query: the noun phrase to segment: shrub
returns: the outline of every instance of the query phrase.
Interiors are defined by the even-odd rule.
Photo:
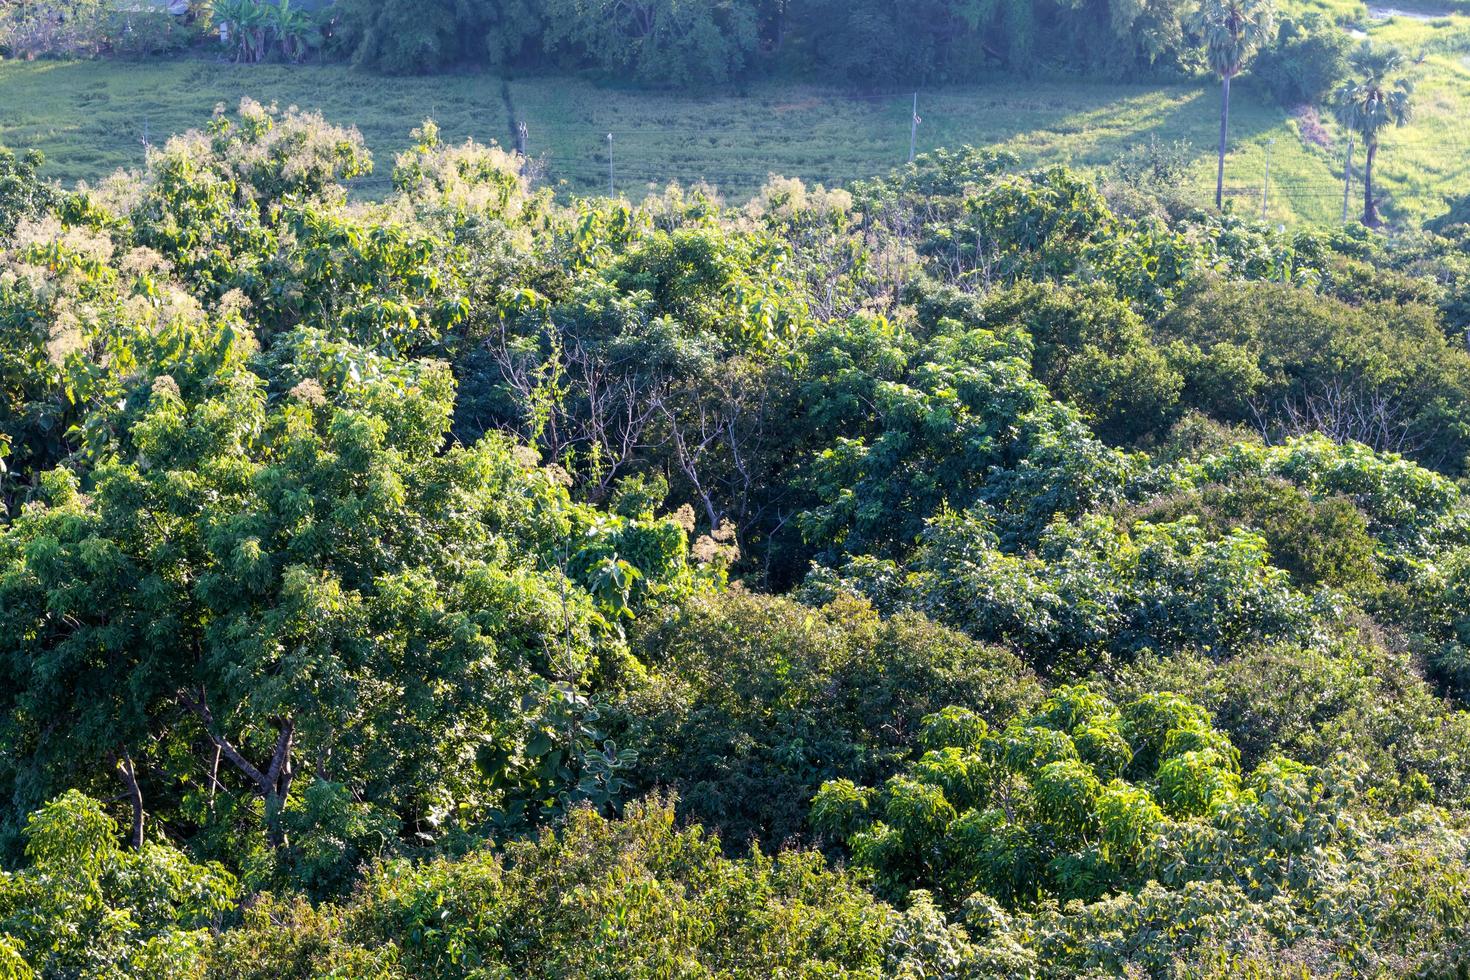
[[[1264,85],[1281,105],[1288,107],[1321,104],[1346,76],[1348,71],[1347,56],[1353,42],[1343,30],[1315,13],[1298,18],[1286,17],[1280,22],[1275,40],[1258,53],[1251,66],[1250,77]]]
[[[807,804],[817,787],[826,779],[880,780],[892,772],[917,734],[921,719],[949,703],[967,703],[992,721],[1007,717],[1036,696],[1036,686],[1012,655],[974,642],[911,613],[882,620],[867,603],[847,597],[816,610],[785,599],[735,593],[696,599],[676,611],[641,621],[634,629],[633,649],[654,671],[653,681],[624,704],[630,730],[625,740],[640,747],[638,777],[645,785],[667,785],[679,791],[681,814],[717,830],[729,846],[742,847],[753,837],[775,848],[804,831]]]
[[[1056,688],[1034,711],[976,739],[955,724],[966,709],[951,708],[927,725],[926,751],[905,770],[871,791],[858,790],[847,779],[827,782],[813,801],[812,825],[846,843],[855,864],[872,869],[884,893],[900,897],[913,888],[933,889],[955,908],[978,890],[1010,907],[1027,907],[1046,897],[1095,899],[1108,891],[1142,883],[1145,856],[1172,819],[1200,818],[1222,811],[1241,794],[1235,751],[1199,708],[1173,696],[1147,695],[1119,708],[1084,686]]]

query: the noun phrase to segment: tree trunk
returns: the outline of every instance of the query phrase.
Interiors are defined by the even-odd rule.
[[[137,776],[136,765],[128,750],[124,749],[117,763],[118,773],[125,786],[133,814],[132,824],[129,841],[134,850],[141,850],[144,842],[145,815],[144,802]]]
[[[1377,150],[1376,140],[1367,144],[1367,150],[1364,180],[1364,201],[1363,224],[1368,227],[1376,227],[1380,223],[1377,213],[1373,187],[1373,168]]]
[[[1342,221],[1345,225],[1347,221],[1350,194],[1351,174],[1351,165],[1354,141],[1354,135],[1350,131],[1345,164],[1345,176],[1342,211]]]
[[[1231,78],[1227,75],[1222,78],[1222,97],[1218,149],[1217,178],[1217,186],[1215,200],[1217,210],[1223,208],[1223,182],[1224,168],[1227,140],[1230,91]]]
[[[235,745],[214,730],[214,719],[202,690],[195,695],[185,692],[180,693],[180,702],[201,720],[206,735],[217,751],[247,777],[264,803],[267,839],[273,848],[281,848],[286,842],[282,817],[294,774],[292,755],[294,740],[294,721],[288,718],[277,721],[279,727],[278,736],[267,768],[263,771],[248,760]]]

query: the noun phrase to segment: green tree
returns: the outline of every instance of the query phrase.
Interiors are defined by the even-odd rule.
[[[45,500],[0,534],[0,658],[13,681],[3,695],[6,741],[27,750],[4,764],[27,792],[104,778],[125,759],[124,777],[152,768],[144,793],[129,785],[137,810],[150,795],[175,818],[208,824],[232,799],[240,822],[262,828],[276,849],[286,844],[294,787],[339,782],[392,825],[427,834],[448,820],[461,825],[502,813],[531,816],[576,782],[584,759],[588,687],[597,671],[617,670],[621,647],[611,621],[682,573],[683,532],[670,522],[598,516],[571,503],[556,477],[502,437],[444,450],[454,389],[445,365],[374,356],[307,331],[276,350],[292,352],[275,396],[237,360],[220,372],[159,377],[132,397],[119,442],[83,497],[72,474],[55,470],[44,477]],[[608,571],[627,588],[607,589]]]
[[[39,215],[53,207],[61,198],[60,190],[40,178],[39,171],[45,161],[44,155],[35,149],[19,155],[0,146],[0,240],[9,239],[21,220]]]
[[[1244,69],[1251,58],[1270,39],[1274,24],[1274,0],[1203,0],[1194,22],[1195,28],[1202,37],[1207,62],[1210,68],[1221,80],[1222,92],[1217,171],[1216,208],[1222,208],[1224,170],[1227,141],[1231,81]]]
[[[1413,86],[1411,81],[1400,76],[1406,65],[1402,52],[1392,47],[1376,47],[1365,41],[1349,58],[1351,70],[1355,78],[1338,90],[1337,98],[1339,119],[1363,140],[1365,151],[1363,225],[1375,228],[1380,222],[1373,181],[1373,171],[1382,132],[1391,126],[1402,126],[1411,118],[1413,110]]]
[[[742,76],[758,47],[756,7],[752,0],[545,0],[545,40],[548,50],[583,60],[611,73],[629,74],[643,83],[663,86],[720,83]]]
[[[1040,687],[1010,651],[985,646],[912,612],[883,620],[867,602],[846,596],[818,609],[785,598],[733,592],[691,600],[672,615],[645,618],[633,627],[634,650],[644,662],[659,665],[655,676],[619,704],[640,754],[635,778],[648,786],[668,786],[679,792],[681,814],[719,832],[729,847],[742,850],[754,838],[773,851],[803,833],[808,802],[823,780],[840,778],[871,782],[893,774],[925,715],[956,701],[971,705],[982,717],[999,722],[1036,698]]]
[[[101,978],[131,976],[179,976],[170,968],[190,960],[209,943],[209,931],[235,903],[240,891],[236,879],[217,864],[197,864],[170,844],[150,842],[135,850],[121,849],[117,825],[95,801],[73,790],[51,801],[29,817],[25,830],[25,865],[17,871],[0,871],[0,977],[29,977],[29,972],[14,973],[4,951],[15,949],[38,978]]]

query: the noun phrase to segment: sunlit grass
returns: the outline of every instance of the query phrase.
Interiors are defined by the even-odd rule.
[[[570,192],[605,191],[608,181],[608,132],[613,133],[612,174],[616,191],[637,197],[670,181],[714,183],[731,201],[749,197],[771,172],[836,184],[880,173],[908,159],[911,95],[856,96],[820,86],[764,83],[723,95],[639,91],[568,77],[532,78],[509,82],[515,115],[529,126],[529,152],[545,161],[547,178]],[[120,62],[0,62],[0,145],[42,148],[49,156],[48,173],[67,184],[142,164],[144,133],[154,142],[205,122],[216,103],[234,104],[242,96],[320,110],[332,121],[358,126],[378,160],[377,172],[358,188],[369,195],[385,192],[393,154],[408,146],[410,130],[423,118],[434,117],[447,137],[513,142],[501,79],[479,73],[390,80],[334,66],[245,66],[197,60],[140,64]],[[1093,81],[998,78],[982,84],[920,91],[918,149],[968,144],[1008,149],[1029,166],[1062,162],[1097,171],[1150,138],[1189,141],[1195,156],[1184,191],[1204,204],[1212,200],[1219,94],[1215,84],[1127,85]],[[1411,125],[1385,135],[1377,173],[1390,217],[1407,222],[1441,213],[1447,196],[1470,191],[1470,17],[1373,19],[1359,0],[1296,0],[1296,9],[1311,7],[1416,56],[1418,114]],[[1283,222],[1330,223],[1341,217],[1342,139],[1324,110],[1320,129],[1308,126],[1254,90],[1248,74],[1234,86],[1226,194],[1240,209],[1259,209],[1269,143],[1271,159],[1270,219]]]

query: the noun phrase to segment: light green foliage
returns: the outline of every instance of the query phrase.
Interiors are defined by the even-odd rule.
[[[483,849],[461,859],[390,865],[375,870],[350,904],[340,908],[283,910],[290,929],[281,931],[271,917],[256,911],[220,945],[219,961],[226,977],[314,977],[351,968],[354,976],[423,978],[613,976],[750,977],[783,976],[878,978],[896,915],[845,875],[826,869],[819,854],[792,851],[770,860],[756,855],[739,861],[722,857],[719,841],[694,829],[676,830],[671,803],[656,797],[631,805],[624,820],[607,821],[586,808],[573,810],[562,830],[510,845],[502,856]]]
[[[978,738],[963,709],[951,708],[925,725],[925,753],[904,773],[891,778],[874,792],[862,792],[845,782],[826,783],[813,802],[813,826],[848,843],[855,863],[873,869],[886,892],[900,895],[915,887],[933,889],[955,907],[977,890],[1012,906],[1025,906],[1045,896],[1093,898],[1109,890],[1144,880],[1141,871],[1171,819],[1202,818],[1223,811],[1240,793],[1234,750],[1199,708],[1171,696],[1148,696],[1118,709],[1086,686],[1058,688],[1032,713]],[[1125,760],[1107,742],[1124,748]]]
[[[1287,755],[1316,766],[1356,758],[1368,775],[1370,791],[1388,800],[1430,799],[1456,807],[1466,794],[1464,744],[1467,716],[1442,700],[1431,685],[1416,672],[1408,655],[1394,655],[1357,643],[1339,643],[1320,649],[1291,645],[1250,649],[1225,662],[1193,656],[1146,659],[1124,673],[1117,683],[1119,699],[1150,691],[1177,691],[1208,707],[1217,725],[1241,752],[1242,767],[1248,769],[1276,755]]]
[[[19,375],[12,475],[17,514],[0,535],[0,654],[13,681],[3,696],[7,745],[29,747],[2,763],[22,810],[66,787],[115,779],[119,759],[137,759],[140,787],[128,787],[135,819],[179,821],[264,874],[273,862],[319,892],[348,886],[357,861],[448,829],[536,820],[579,797],[613,805],[632,757],[605,740],[591,693],[626,669],[619,622],[719,577],[690,567],[685,529],[645,507],[608,515],[571,500],[559,473],[499,433],[467,446],[448,442],[456,385],[445,362],[404,357],[459,321],[463,301],[445,298],[432,264],[451,247],[424,225],[349,216],[336,182],[364,164],[352,137],[294,112],[282,117],[247,103],[237,118],[172,143],[131,201],[68,201],[67,223],[26,229],[1,289],[7,350],[30,372]],[[494,167],[462,175],[463,185],[500,179]],[[259,854],[251,831],[263,828],[274,855]]]
[[[26,827],[26,864],[20,871],[0,871],[0,931],[5,937],[6,952],[0,952],[0,976],[116,978],[146,974],[172,960],[187,959],[209,944],[207,927],[217,923],[239,895],[236,880],[217,865],[198,865],[169,845],[149,842],[139,851],[124,851],[119,847],[117,826],[95,801],[71,790],[32,815]]]
[[[1466,833],[1432,810],[1399,817],[1343,818],[1356,796],[1353,779],[1275,757],[1243,779],[1235,769],[1229,744],[1199,708],[1173,695],[1150,695],[1125,705],[1121,712],[1086,688],[1061,688],[1034,712],[963,752],[990,780],[974,804],[932,776],[935,749],[916,762],[909,774],[870,791],[832,782],[814,800],[814,820],[847,840],[854,863],[874,869],[879,886],[894,892],[937,887],[966,927],[951,936],[950,955],[980,975],[1070,976],[1087,971],[1233,976],[1262,963],[1301,962],[1304,976],[1413,969],[1432,976],[1459,959],[1444,944],[1460,943],[1470,883],[1454,864],[1465,854]],[[1068,734],[1046,726],[1071,722],[1110,725],[1137,750],[1125,776],[1103,783],[1087,761],[1074,755],[1047,763],[1015,748],[1027,744],[1067,744]],[[916,912],[928,907],[928,891],[910,892]]]

